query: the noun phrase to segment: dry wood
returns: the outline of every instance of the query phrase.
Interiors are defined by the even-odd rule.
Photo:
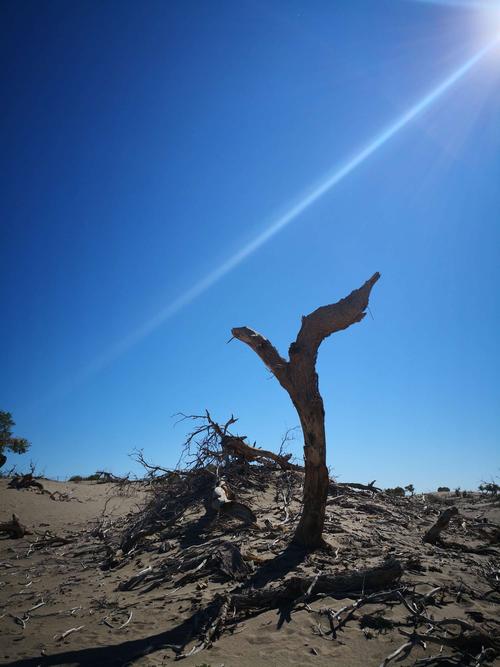
[[[206,631],[200,643],[192,648],[188,653],[185,654],[181,653],[176,657],[180,659],[194,655],[211,646],[223,631],[230,603],[230,597],[227,595],[222,597],[218,606],[217,611],[212,621]]]
[[[146,579],[153,571],[152,566],[148,566],[137,574],[133,576],[128,580],[120,583],[117,590],[126,591],[131,590],[136,587]]]
[[[493,649],[498,653],[500,650],[500,637],[484,631],[478,627],[473,630],[467,630],[462,632],[458,635],[451,635],[447,632],[446,637],[442,635],[410,633],[400,628],[400,633],[408,637],[413,637],[421,641],[447,646],[461,651],[470,652],[476,650],[480,651],[484,647]]]
[[[42,491],[44,490],[43,484],[35,480],[32,473],[30,473],[23,475],[15,475],[9,483],[8,488],[21,489],[32,487],[37,488]]]
[[[385,658],[380,665],[380,667],[385,667],[393,660],[399,656],[405,657],[409,654],[413,646],[413,642],[409,641],[404,644],[392,653]]]
[[[55,638],[57,638],[59,642],[60,641],[64,639],[71,634],[75,632],[77,632],[81,630],[85,627],[85,625],[81,625],[81,626],[71,628],[67,630],[60,635],[55,635],[54,639]]]
[[[381,275],[376,272],[362,287],[354,291],[347,297],[334,304],[321,307],[303,318],[301,327],[296,339],[289,347],[289,361],[282,357],[268,339],[248,327],[237,327],[232,329],[233,337],[247,344],[261,359],[288,393],[298,413],[304,437],[304,451],[305,471],[303,511],[294,536],[294,543],[309,548],[315,548],[323,544],[322,536],[329,483],[328,472],[326,465],[326,441],[323,400],[319,391],[316,363],[318,351],[323,340],[334,333],[345,329],[364,318],[371,290]]]
[[[301,598],[314,585],[308,597],[313,598],[320,594],[335,595],[345,595],[388,588],[400,579],[403,571],[400,563],[396,560],[388,560],[378,566],[362,570],[347,572],[340,574],[330,574],[326,573],[311,577],[293,576],[277,587],[271,587],[258,590],[250,589],[233,593],[231,597],[232,606],[237,610],[256,610],[275,607],[286,601],[293,602]]]
[[[279,586],[267,587],[262,589],[242,588],[229,594],[217,594],[210,606],[211,612],[208,627],[199,644],[187,653],[179,654],[178,658],[190,656],[212,645],[213,641],[222,633],[229,608],[233,610],[232,623],[236,622],[242,616],[258,615],[266,610],[286,605],[294,605],[298,602],[316,598],[320,594],[345,596],[367,590],[379,590],[388,588],[400,579],[402,572],[401,564],[397,560],[384,561],[380,566],[341,574],[321,574],[311,577],[292,577]]]
[[[320,609],[319,613],[328,617],[332,638],[334,640],[337,636],[337,632],[353,615],[357,609],[367,604],[372,604],[376,602],[383,602],[397,599],[401,594],[401,590],[397,589],[384,592],[365,595],[354,602],[348,605],[343,606],[340,610],[336,611],[328,607]],[[337,621],[337,626],[334,625]]]
[[[221,445],[224,453],[240,458],[247,462],[251,462],[255,461],[264,462],[270,461],[277,464],[282,470],[290,470],[303,471],[304,467],[290,463],[291,454],[280,456],[268,450],[253,447],[244,442],[244,438],[239,436],[234,436],[224,435],[221,439]]]
[[[223,516],[237,518],[248,524],[255,524],[257,520],[256,516],[249,506],[236,500],[236,497],[224,478],[216,484],[212,495],[212,499],[209,507],[207,507],[207,514],[210,515],[211,511],[217,512],[218,516]]]
[[[0,523],[0,533],[7,533],[11,539],[18,539],[28,535],[32,534],[20,521],[16,514],[13,514],[11,521]]]
[[[30,552],[37,550],[43,549],[47,547],[57,547],[61,546],[75,542],[75,538],[69,537],[63,537],[54,535],[46,534],[43,538],[34,542],[30,544]]]
[[[374,485],[376,480],[374,480],[367,485],[359,483],[338,482],[336,481],[333,483],[333,487],[347,487],[349,488],[370,491],[377,493],[381,492],[382,490]]]
[[[451,519],[459,514],[458,510],[456,506],[451,506],[441,512],[435,524],[430,528],[427,531],[422,538],[424,542],[434,544],[440,540],[440,533],[446,529]]]

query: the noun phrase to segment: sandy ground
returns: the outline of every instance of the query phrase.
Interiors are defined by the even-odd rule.
[[[180,586],[171,580],[152,590],[118,591],[119,585],[148,566],[160,566],[166,557],[182,559],[182,547],[170,538],[167,554],[161,540],[152,540],[147,551],[139,551],[108,571],[101,568],[105,555],[95,529],[100,525],[111,531],[128,516],[133,517],[148,498],[147,490],[131,487],[123,493],[115,484],[41,482],[49,492],[60,491],[71,499],[59,501],[37,491],[7,489],[7,479],[0,482],[0,522],[8,519],[14,511],[33,533],[20,539],[0,538],[0,665],[161,665],[174,662],[176,653],[169,645],[176,645],[190,634],[194,610],[208,603],[216,592],[228,587],[209,577]],[[420,560],[420,568],[406,567],[403,582],[424,593],[440,585],[446,593],[443,604],[432,607],[433,618],[481,618],[498,622],[499,594],[484,596],[490,588],[482,574],[498,566],[500,549],[493,547],[488,555],[459,554],[421,543],[422,531],[435,521],[439,508],[426,514],[413,512],[409,521],[397,508],[392,514],[399,517],[397,525],[385,514],[373,513],[363,496],[360,500],[344,497],[329,500],[326,536],[335,551],[334,568],[342,570],[375,563],[381,556],[394,555],[406,563]],[[366,605],[334,638],[321,635],[318,628],[328,631],[328,621],[314,612],[327,605],[337,610],[354,600],[325,598],[312,602],[309,610],[300,609],[284,617],[274,609],[248,619],[222,636],[211,649],[181,660],[186,667],[241,667],[303,665],[378,666],[405,641],[397,626],[409,616],[403,604],[385,607],[383,616],[393,627],[373,629],[362,627],[364,614],[380,611],[381,604]],[[262,521],[278,522],[281,512],[273,488],[252,498],[258,507],[259,529],[239,530],[233,526],[217,528],[244,551],[260,554],[256,560],[271,561],[283,550],[289,533],[266,538]],[[458,499],[463,525],[457,522],[452,535],[476,544],[465,524],[479,520],[500,524],[499,507],[479,500]],[[324,571],[331,566],[319,552],[307,558],[296,570],[304,573]],[[419,659],[439,653],[439,646],[429,644],[426,650],[416,646],[405,660],[390,664],[415,665]],[[54,536],[69,538],[72,542],[38,548],[37,544]],[[197,520],[196,511],[183,517],[184,524]],[[500,665],[499,659],[484,664]]]

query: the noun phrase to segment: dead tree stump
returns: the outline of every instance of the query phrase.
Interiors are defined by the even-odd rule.
[[[304,438],[304,451],[305,471],[303,509],[293,542],[307,548],[317,548],[323,544],[322,535],[329,481],[326,459],[325,411],[319,388],[316,370],[317,354],[322,341],[333,333],[346,329],[353,324],[361,321],[365,317],[371,289],[381,276],[376,272],[365,284],[337,303],[321,307],[303,318],[301,327],[296,339],[289,347],[289,360],[284,359],[268,339],[248,327],[237,327],[232,329],[232,335],[249,346],[261,359],[288,393],[299,416]]]
[[[435,524],[427,530],[423,537],[423,541],[434,545],[440,538],[440,533],[445,529],[446,529],[451,519],[459,514],[459,512],[456,506],[452,506],[442,511],[439,516]]]

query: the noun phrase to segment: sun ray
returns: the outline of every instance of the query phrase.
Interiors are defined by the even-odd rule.
[[[411,2],[415,2],[421,4],[437,5],[445,7],[454,7],[463,9],[480,10],[491,10],[498,11],[500,8],[500,3],[496,0],[423,0],[410,0]]]
[[[457,83],[490,52],[500,44],[500,35],[493,41],[488,44],[468,59],[441,82],[371,140],[352,157],[329,173],[317,184],[297,203],[289,207],[287,211],[268,225],[266,229],[199,281],[152,317],[115,344],[106,352],[95,359],[68,382],[58,388],[54,393],[60,396],[65,394],[107,366],[162,325],[182,309],[206,292],[290,224],[362,164],[412,121],[421,115]]]

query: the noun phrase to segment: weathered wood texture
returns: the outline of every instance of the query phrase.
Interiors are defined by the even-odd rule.
[[[452,506],[442,511],[439,516],[435,524],[430,528],[427,531],[422,538],[424,542],[435,544],[440,538],[440,533],[447,528],[451,519],[459,514],[458,510],[456,506]]]
[[[376,272],[371,278],[345,298],[334,304],[323,306],[303,318],[301,327],[296,339],[289,347],[289,360],[284,359],[268,339],[247,327],[232,328],[233,337],[247,344],[261,359],[288,393],[298,413],[304,437],[304,453],[305,471],[303,511],[294,538],[295,543],[308,548],[316,548],[323,543],[322,536],[329,483],[326,461],[326,439],[324,421],[325,412],[322,398],[319,390],[316,363],[319,346],[323,340],[332,334],[347,328],[365,317],[371,289],[381,276]]]
[[[268,450],[253,447],[244,442],[243,437],[223,435],[221,439],[221,445],[224,452],[231,455],[236,456],[248,462],[257,461],[262,462],[271,461],[277,464],[277,466],[284,470],[289,470],[304,471],[303,467],[290,463],[291,454],[283,456],[278,455]]]

